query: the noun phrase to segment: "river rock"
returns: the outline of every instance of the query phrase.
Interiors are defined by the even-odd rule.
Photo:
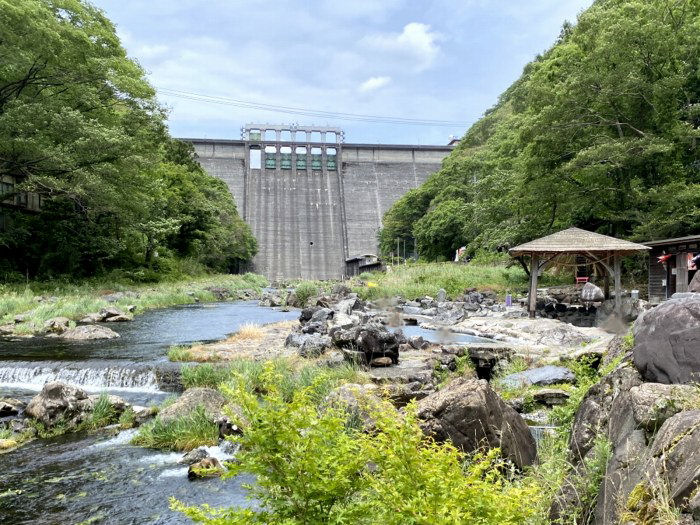
[[[417,414],[423,431],[438,442],[450,441],[457,447],[467,453],[475,451],[484,446],[492,448],[500,447],[504,456],[512,461],[519,468],[532,464],[537,456],[535,442],[526,423],[518,413],[502,401],[485,380],[457,378],[441,390],[419,401]]]
[[[94,402],[89,397],[85,391],[80,388],[58,381],[45,384],[40,393],[33,398],[26,407],[25,412],[28,416],[44,424],[49,429],[61,420],[69,427],[78,425],[87,418],[93,407]]]
[[[14,398],[0,398],[0,418],[18,415],[26,406],[26,403]]]
[[[210,420],[214,422],[223,416],[222,410],[226,402],[224,396],[216,390],[209,388],[196,387],[188,389],[171,405],[165,408],[158,413],[156,419],[165,423],[190,414],[199,406],[203,407],[205,413]]]
[[[191,465],[188,470],[188,480],[202,479],[221,476],[224,472],[224,469],[220,462],[214,457],[207,457]]]
[[[56,317],[46,321],[44,324],[44,328],[49,332],[56,333],[60,334],[67,330],[70,324],[70,320],[66,317]]]
[[[132,320],[133,318],[130,316],[126,314],[122,314],[120,315],[113,316],[105,318],[105,322],[127,322]]]
[[[80,341],[86,340],[107,339],[119,338],[120,334],[109,328],[104,326],[92,325],[81,325],[66,330],[60,334],[51,334],[57,338]]]
[[[576,378],[572,371],[565,367],[548,365],[546,366],[525,370],[525,371],[507,375],[501,379],[501,383],[505,386],[512,388],[525,387],[533,385],[540,386],[545,386],[560,383],[574,383]]]
[[[658,383],[671,384],[688,383],[700,381],[700,308],[700,294],[689,294],[685,297],[671,299],[648,311],[638,318],[633,327],[634,339],[633,356],[634,364],[646,381]]]
[[[201,461],[208,457],[209,455],[208,451],[204,447],[200,447],[192,450],[187,453],[177,462],[181,464],[192,465]]]
[[[91,323],[100,322],[104,321],[104,317],[99,313],[95,312],[88,314],[79,321],[82,323]]]
[[[308,334],[300,346],[298,352],[301,357],[308,358],[313,358],[318,357],[324,353],[331,345],[331,337],[317,333],[313,334]]]

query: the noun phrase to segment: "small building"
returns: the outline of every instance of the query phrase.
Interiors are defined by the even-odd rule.
[[[382,264],[378,257],[373,254],[366,254],[347,258],[345,262],[345,277],[351,277],[356,276],[362,273],[367,272],[381,270]]]
[[[573,227],[523,244],[510,249],[508,254],[521,260],[524,267],[526,263],[524,257],[529,257],[530,267],[530,281],[528,307],[530,317],[534,319],[536,310],[537,282],[540,271],[547,265],[566,258],[585,258],[589,263],[601,266],[614,281],[615,299],[615,311],[619,314],[621,310],[621,258],[625,256],[643,252],[649,250],[648,246],[634,243]]]
[[[650,241],[643,243],[651,248],[649,263],[648,292],[650,302],[657,303],[669,299],[675,292],[688,292],[688,286],[698,269],[698,264],[692,260],[700,253],[700,234],[682,237]]]

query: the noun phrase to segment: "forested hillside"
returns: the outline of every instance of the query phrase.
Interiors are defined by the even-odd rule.
[[[257,245],[224,183],[205,174],[196,161],[191,146],[170,139],[165,122],[166,115],[138,63],[127,57],[111,23],[100,11],[82,0],[0,0],[0,176],[2,183],[0,238],[0,278],[23,276],[44,278],[57,275],[88,276],[119,267],[148,279],[181,267],[235,271],[241,262],[252,258]]]
[[[700,232],[700,0],[599,0],[581,14],[575,26],[566,25],[552,48],[527,65],[521,77],[500,97],[499,102],[471,127],[440,170],[422,186],[401,198],[386,214],[380,240],[383,252],[389,253],[399,237],[415,248],[422,259],[433,260],[452,257],[455,249],[466,244],[471,253],[481,248],[501,249],[573,225],[598,232],[640,240]]]

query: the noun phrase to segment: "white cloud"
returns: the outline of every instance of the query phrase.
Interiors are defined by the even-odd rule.
[[[423,70],[431,66],[441,50],[437,42],[442,38],[440,34],[432,31],[429,25],[421,23],[413,22],[405,25],[401,33],[378,34],[366,37],[363,40],[366,44],[378,50],[408,56],[413,60],[417,70]]]
[[[359,92],[367,92],[376,90],[387,85],[391,80],[391,78],[387,76],[373,76],[368,79],[359,86]]]

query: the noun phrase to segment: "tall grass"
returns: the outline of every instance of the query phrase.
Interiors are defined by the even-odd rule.
[[[219,388],[222,384],[235,383],[242,380],[247,391],[261,394],[265,393],[270,371],[277,377],[277,385],[285,399],[291,399],[295,391],[312,386],[312,394],[319,399],[323,397],[333,388],[343,383],[354,382],[366,382],[363,373],[356,368],[348,364],[331,368],[322,365],[302,363],[289,358],[278,358],[265,362],[250,359],[238,359],[223,365],[204,364],[183,366],[181,378],[184,388],[200,387]]]
[[[367,300],[400,295],[405,298],[414,299],[427,295],[435,297],[441,288],[446,290],[448,297],[453,298],[468,289],[489,290],[502,294],[508,291],[525,292],[528,284],[528,277],[522,268],[514,266],[507,267],[503,264],[484,265],[480,264],[430,263],[418,263],[392,267],[390,272],[383,273],[363,274],[360,278],[372,284],[355,287],[355,291]],[[545,273],[539,281],[544,286],[571,281],[568,276],[556,277]]]
[[[121,282],[108,282],[104,280],[90,280],[77,284],[62,282],[32,282],[27,285],[0,285],[0,324],[13,323],[13,317],[18,314],[27,314],[25,322],[18,324],[15,329],[17,333],[33,333],[41,330],[45,321],[60,316],[78,320],[87,314],[111,305],[125,310],[130,305],[136,306],[137,312],[149,309],[192,303],[198,301],[215,301],[215,296],[207,288],[214,287],[227,289],[234,297],[239,290],[250,289],[258,291],[268,283],[264,277],[249,273],[242,275],[218,275],[202,277],[176,282],[165,282],[145,285],[141,284],[137,285]],[[108,303],[103,297],[106,293],[119,292],[133,292],[139,296],[125,297],[113,303]]]
[[[149,448],[183,451],[188,451],[200,446],[215,446],[218,442],[218,427],[207,415],[203,407],[199,406],[188,414],[166,422],[156,419],[140,428],[136,436],[132,439],[132,444]]]

